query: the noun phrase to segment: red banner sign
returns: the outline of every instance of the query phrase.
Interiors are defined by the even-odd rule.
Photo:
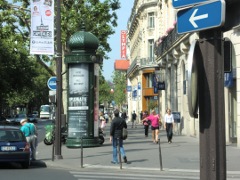
[[[121,30],[121,57],[122,59],[126,59],[126,44],[127,40],[126,39],[127,35],[127,31],[125,30]]]

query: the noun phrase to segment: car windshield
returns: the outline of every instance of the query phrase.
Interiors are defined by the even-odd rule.
[[[18,114],[17,113],[16,118],[26,118],[26,115],[24,114]]]
[[[23,141],[24,139],[24,137],[20,130],[11,130],[7,129],[9,130],[4,129],[0,129],[0,141],[12,141],[10,142],[15,141]]]

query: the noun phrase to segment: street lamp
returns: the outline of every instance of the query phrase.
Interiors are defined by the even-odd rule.
[[[112,89],[110,91],[112,95],[114,92],[114,90]]]
[[[160,70],[155,71],[155,73],[157,80],[158,97],[158,114],[160,114],[160,108],[161,110],[160,106],[160,103],[162,103],[162,100],[161,95],[162,97],[161,91],[164,90],[165,90],[165,70],[162,68],[160,68]],[[161,101],[160,99],[161,97]]]

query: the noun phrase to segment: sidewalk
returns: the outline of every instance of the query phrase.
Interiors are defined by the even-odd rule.
[[[161,129],[160,134],[160,142],[162,161],[162,171],[171,171],[192,172],[199,173],[199,142],[198,138],[189,137],[180,135],[174,135],[172,144],[168,144],[165,131]],[[159,171],[160,167],[159,144],[153,144],[151,138],[151,129],[150,132],[149,137],[145,138],[144,133],[143,125],[138,125],[138,127],[133,129],[129,128],[129,135],[128,139],[124,141],[124,146],[128,160],[128,164],[122,163],[122,169],[145,170]],[[37,159],[45,162],[48,166],[67,169],[81,169],[81,149],[70,149],[62,145],[62,153],[63,159],[60,159],[52,161],[52,146],[46,146],[42,141],[38,147],[38,153]],[[83,148],[83,168],[113,168],[120,169],[119,163],[118,165],[111,164],[112,156],[112,147],[109,141],[109,123],[106,132],[107,136],[105,137],[105,141],[103,145],[99,147],[87,148]],[[236,148],[236,144],[226,145],[227,159],[227,168],[228,174],[240,174],[240,161],[238,160],[240,155],[240,148]]]

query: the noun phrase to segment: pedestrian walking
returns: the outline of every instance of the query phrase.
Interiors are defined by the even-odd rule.
[[[126,122],[127,116],[126,111],[124,111],[121,116]]]
[[[150,122],[147,118],[148,116],[148,111],[144,111],[143,115],[141,120],[143,121],[144,129],[145,138],[146,137],[148,137],[148,133]]]
[[[153,143],[156,143],[157,145],[158,141],[159,127],[159,124],[160,118],[158,114],[156,114],[155,110],[152,110],[150,115],[142,120],[144,121],[149,120],[151,122],[152,138]]]
[[[171,109],[167,109],[166,112],[165,117],[164,115],[164,120],[165,124],[164,127],[166,130],[168,142],[169,144],[172,143],[173,130],[174,122],[174,118],[172,112],[171,114]]]
[[[107,112],[105,112],[104,117],[107,124],[109,121],[109,116]]]
[[[144,112],[142,111],[141,110],[139,116],[140,114],[140,121],[139,119],[140,123],[142,121]]]
[[[111,163],[116,164],[118,163],[117,154],[117,147],[119,144],[120,150],[120,152],[123,158],[123,160],[126,164],[127,163],[127,159],[125,151],[123,146],[122,131],[123,128],[127,128],[127,126],[126,122],[123,118],[119,117],[119,111],[117,108],[114,112],[114,117],[111,123],[110,132],[110,142],[112,142],[113,152],[113,161],[112,159]]]
[[[104,133],[104,132],[106,125],[106,121],[104,117],[103,112],[100,112],[99,121],[100,119],[100,127],[102,132]]]
[[[32,160],[36,160],[36,135],[35,137],[36,132],[35,132],[36,130],[35,125],[31,123],[28,123],[28,119],[22,119],[20,122],[21,126],[22,125],[20,129],[23,133],[26,138],[27,141],[30,145],[31,150],[32,154]]]
[[[136,120],[137,116],[134,110],[132,114],[132,120],[131,118],[132,122],[132,128],[135,127],[136,129]]]

